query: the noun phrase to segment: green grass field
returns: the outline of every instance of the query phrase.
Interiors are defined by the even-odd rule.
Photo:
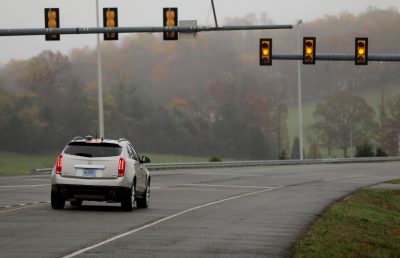
[[[56,160],[58,154],[54,153],[43,154],[39,155],[30,155],[13,153],[5,152],[0,152],[0,176],[25,175],[30,174],[32,169],[39,168],[48,168],[53,166]]]
[[[197,157],[180,155],[168,154],[142,154],[149,157],[150,158],[152,163],[168,163],[187,162],[207,162],[209,158],[207,157]]]
[[[304,128],[303,132],[304,150],[307,155],[308,152],[309,143],[306,136],[308,126],[315,122],[313,115],[317,102],[308,102],[303,104],[303,122]],[[289,107],[289,113],[287,121],[289,136],[290,149],[292,147],[293,141],[295,137],[298,137],[299,133],[299,123],[298,106],[294,105]],[[371,107],[373,107],[376,113],[376,119],[378,122],[378,114],[380,102],[380,89],[371,89],[366,91],[359,95],[364,98]],[[385,91],[386,99],[389,99],[396,96],[400,95],[400,83],[394,85],[388,86]],[[335,150],[332,154],[334,158],[335,157],[343,157],[343,153],[339,150]],[[327,158],[327,150],[321,149],[322,156]],[[355,151],[353,147],[353,152]],[[349,155],[351,152],[349,150]]]
[[[26,175],[30,174],[32,169],[41,168],[48,168],[54,166],[56,158],[59,153],[52,153],[37,155],[31,155],[14,153],[4,152],[0,152],[0,176],[13,176]],[[142,154],[149,157],[152,163],[160,163],[183,162],[207,162],[209,158],[207,157],[197,157],[178,155],[168,154]]]
[[[313,225],[307,234],[304,239],[298,241],[294,247],[294,258],[314,258],[371,257],[381,258],[386,257],[400,257],[400,191],[392,190],[362,190],[340,202],[335,204],[326,210],[319,220]]]

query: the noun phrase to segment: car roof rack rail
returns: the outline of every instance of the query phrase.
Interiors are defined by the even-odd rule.
[[[86,135],[84,139],[89,141],[94,139],[94,137],[90,135],[87,135],[87,137]]]
[[[84,138],[80,136],[77,136],[73,138],[73,141],[82,140],[84,140]]]
[[[127,139],[123,138],[119,138],[118,142],[127,141],[129,141]]]

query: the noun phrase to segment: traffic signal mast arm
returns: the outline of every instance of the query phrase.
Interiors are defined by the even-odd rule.
[[[89,27],[67,28],[30,28],[8,29],[0,29],[0,36],[18,36],[41,35],[45,35],[57,33],[58,34],[91,34],[108,33],[112,32],[117,33],[157,33],[174,31],[177,32],[189,32],[196,33],[194,32],[221,31],[256,30],[288,29],[292,29],[294,25],[250,25],[248,26],[221,26],[217,27],[203,26],[198,26],[184,27],[180,26],[168,27],[113,27],[114,28],[106,27]]]
[[[326,54],[316,53],[315,58],[315,60],[320,61],[354,61],[356,55],[352,54]],[[369,54],[368,57],[368,61],[391,61],[396,62],[400,61],[400,54]],[[281,54],[277,53],[279,54],[272,54],[272,59],[275,60],[303,60],[303,55],[301,54]]]

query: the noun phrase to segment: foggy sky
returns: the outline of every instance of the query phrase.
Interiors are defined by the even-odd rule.
[[[335,15],[345,11],[355,14],[365,11],[369,7],[376,7],[386,9],[392,7],[400,9],[400,0],[282,0],[278,1],[266,0],[214,0],[219,24],[223,26],[223,20],[228,17],[243,17],[247,14],[254,13],[259,17],[264,11],[275,24],[294,24],[296,20],[301,19],[306,22],[327,15]],[[44,8],[60,8],[61,27],[96,27],[95,0],[2,0],[0,4],[2,12],[0,16],[0,28],[39,28],[44,27]],[[213,25],[213,19],[210,0],[146,0],[142,1],[126,0],[99,0],[99,8],[108,7],[118,7],[119,26],[162,26],[162,7],[178,7],[179,20],[197,19],[199,25]],[[88,46],[93,47],[96,42],[96,35],[61,35],[61,41],[48,42],[44,40],[44,36],[34,36],[0,37],[0,44],[1,48],[0,55],[0,64],[4,64],[11,59],[25,59],[37,54],[46,49],[68,53],[71,48]],[[120,34],[120,39],[125,36]]]

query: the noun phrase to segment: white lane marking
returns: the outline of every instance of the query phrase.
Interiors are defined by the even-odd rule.
[[[44,176],[49,177],[51,176],[49,175],[29,175],[25,176],[6,176],[2,177],[1,175],[0,180],[0,181],[7,180],[20,179],[35,178],[46,177]]]
[[[202,175],[223,176],[230,176],[247,177],[265,177],[265,175],[246,174],[237,174],[221,173],[196,173],[192,173],[188,172],[188,173],[184,175]]]
[[[106,244],[119,239],[138,232],[174,218],[193,211],[206,207],[228,201],[233,200],[244,197],[258,194],[276,189],[280,188],[282,187],[273,187],[275,188],[270,188],[254,192],[239,195],[212,202],[194,207],[175,214],[169,216],[158,220],[149,224],[143,226],[139,228],[129,231],[113,237],[98,243],[79,250],[65,256],[62,258],[69,258],[73,257]]]
[[[26,179],[29,181],[51,181],[51,179]]]
[[[152,190],[161,189],[165,189],[172,188],[180,186],[190,186],[209,187],[220,187],[237,188],[248,188],[267,189],[272,188],[274,187],[260,186],[252,186],[234,185],[224,185],[206,184],[173,184],[171,185],[165,185],[151,188]]]
[[[43,184],[39,185],[21,185],[5,186],[0,186],[0,191],[9,191],[18,189],[22,189],[33,188],[39,187],[50,186],[50,184]]]
[[[238,188],[253,188],[264,189],[268,189],[272,187],[258,186],[251,186],[233,185],[222,185],[204,184],[179,184],[176,186],[191,186],[208,187],[221,187]]]
[[[151,187],[151,190],[159,189],[172,188],[177,186],[180,184],[174,184],[172,185],[164,185],[157,187]]]
[[[339,179],[345,179],[355,177],[359,177],[364,175],[348,175],[350,176],[345,176],[330,178],[324,179],[321,181],[331,181]]]
[[[39,185],[35,184],[36,185],[16,185],[4,186],[0,186],[0,188],[13,188],[28,187],[42,186],[46,186],[50,184],[43,184]]]

